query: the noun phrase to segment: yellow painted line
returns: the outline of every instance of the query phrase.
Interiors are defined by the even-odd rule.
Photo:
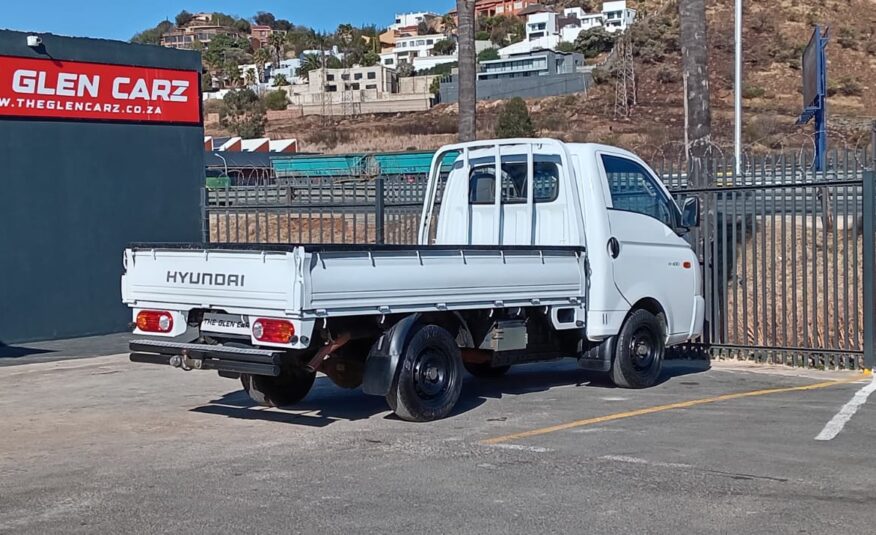
[[[774,394],[813,390],[860,381],[861,377],[857,376],[852,378],[793,387],[786,387],[749,391],[716,396],[649,407],[592,418],[577,420],[570,422],[542,428],[495,437],[481,441],[480,444],[487,445],[492,445],[556,432],[591,425],[678,409],[686,408],[723,401]]]

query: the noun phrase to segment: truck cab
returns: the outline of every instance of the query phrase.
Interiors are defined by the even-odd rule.
[[[435,222],[430,216],[435,206],[424,208],[423,224],[436,226],[431,234],[423,227],[420,243],[467,245],[578,245],[586,247],[591,280],[609,282],[590,287],[585,319],[588,340],[599,341],[617,332],[631,307],[646,301],[661,309],[669,346],[699,335],[703,314],[702,282],[698,259],[685,238],[691,227],[699,224],[696,198],[690,198],[682,211],[665,186],[645,162],[629,151],[606,145],[586,143],[565,144],[552,140],[510,140],[494,144],[475,143],[467,148],[446,149],[460,153],[440,184],[440,174],[435,180],[436,191],[443,191]],[[444,158],[440,150],[435,159],[436,164]],[[497,188],[495,177],[501,176],[501,187]],[[665,284],[652,284],[656,278]]]

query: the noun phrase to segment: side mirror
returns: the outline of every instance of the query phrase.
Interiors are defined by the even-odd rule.
[[[700,226],[700,207],[699,198],[696,196],[692,196],[685,199],[682,209],[681,226],[689,229]]]

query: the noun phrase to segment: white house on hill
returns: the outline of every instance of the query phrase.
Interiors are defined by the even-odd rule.
[[[603,2],[601,13],[589,14],[579,7],[565,9],[562,14],[542,11],[528,15],[526,23],[526,40],[499,49],[499,54],[503,57],[530,53],[536,50],[554,50],[560,42],[574,42],[582,31],[600,26],[611,32],[625,31],[635,20],[636,13],[634,9],[627,8],[625,0]]]

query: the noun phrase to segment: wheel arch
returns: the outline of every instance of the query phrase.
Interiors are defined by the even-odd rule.
[[[363,392],[367,394],[384,396],[388,393],[397,374],[400,358],[413,334],[423,325],[434,324],[443,328],[456,338],[457,344],[473,348],[474,342],[468,323],[459,312],[446,312],[414,313],[404,317],[397,322],[379,338],[372,348],[366,360],[362,386]]]
[[[644,297],[634,303],[625,317],[624,322],[628,319],[631,314],[637,310],[645,310],[657,317],[664,329],[664,336],[667,337],[671,331],[670,319],[665,309],[658,300],[652,297]]]

